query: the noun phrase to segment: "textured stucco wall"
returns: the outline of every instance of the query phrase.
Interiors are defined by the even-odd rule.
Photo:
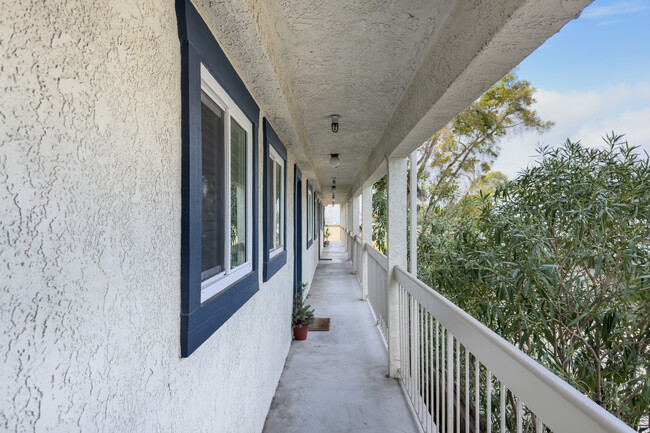
[[[187,360],[179,357],[181,172],[180,91],[180,55],[173,1],[153,0],[47,1],[0,1],[0,94],[0,318],[0,431],[81,431],[142,432],[175,431],[260,432],[289,348],[293,257],[290,252],[287,265]],[[288,182],[288,203],[292,203],[292,182]]]
[[[302,209],[302,226],[305,233],[303,237],[304,241],[302,243],[302,281],[309,283],[304,294],[308,294],[311,287],[310,286],[318,264],[318,243],[316,239],[313,239],[311,246],[307,249],[307,242],[308,212],[307,204],[308,200],[307,195],[307,188],[303,186]],[[305,177],[303,177],[303,185],[306,185]],[[310,177],[309,181],[311,184],[312,180]]]

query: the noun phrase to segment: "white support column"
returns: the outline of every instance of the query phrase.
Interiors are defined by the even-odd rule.
[[[417,163],[417,150],[415,150],[410,154],[411,169],[409,181],[410,181],[410,246],[410,256],[411,260],[410,265],[410,273],[417,278],[417,174],[418,170]]]
[[[340,213],[341,235],[341,241],[343,246],[347,251],[347,239],[345,231],[346,227],[347,220],[346,219],[346,208],[345,203],[341,203],[340,206]]]
[[[407,158],[387,158],[388,175],[387,190],[387,256],[388,260],[387,283],[388,335],[389,376],[395,378],[399,377],[400,371],[400,365],[399,350],[400,346],[399,335],[399,297],[398,284],[394,276],[394,267],[398,265],[406,269],[407,258]]]
[[[368,296],[369,283],[368,276],[368,253],[366,245],[372,245],[372,209],[373,185],[371,184],[368,186],[364,186],[362,192],[362,242],[363,246],[362,253],[362,266],[363,270],[362,275],[362,299],[367,300]]]
[[[347,221],[348,231],[353,235],[353,208],[352,210],[353,201],[351,197],[347,204],[346,208],[347,210]],[[348,259],[352,261],[352,257],[354,245],[349,235],[348,236]]]
[[[343,207],[343,215],[341,218],[341,222],[343,225],[343,233],[341,233],[341,237],[342,235],[344,240],[343,245],[345,246],[345,250],[347,253],[349,246],[348,237],[348,233],[347,231],[349,227],[348,222],[348,204],[346,201]]]
[[[358,196],[352,197],[352,232],[355,236],[359,235],[359,215],[360,211],[359,206],[360,202],[359,201]]]
[[[354,233],[353,214],[353,198],[350,198],[347,205],[348,213],[347,211],[348,229],[351,233]]]
[[[356,251],[359,246],[356,241],[356,238],[359,234],[359,201],[358,196],[353,196],[351,200],[351,205],[352,213],[351,211],[352,226],[351,233],[353,237],[352,242],[354,244],[350,254],[354,254],[353,259],[353,266],[354,272],[359,273],[359,269],[358,265],[355,260],[357,256]]]

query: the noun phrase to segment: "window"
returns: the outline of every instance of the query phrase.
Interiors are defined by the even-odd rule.
[[[314,207],[315,205],[314,222],[314,239],[318,239],[319,237],[319,230],[320,208],[320,203],[319,199],[315,197],[315,202]]]
[[[287,153],[286,149],[267,120],[263,119],[265,169],[264,184],[264,252],[263,257],[264,261],[263,272],[264,281],[267,281],[285,265],[287,256],[286,249],[286,162]]]
[[[178,0],[176,6],[181,53],[182,162],[181,273],[180,344],[182,357],[188,357],[220,327],[259,290],[258,259],[258,209],[254,204],[258,202],[257,144],[259,108],[214,38],[190,0]]]
[[[272,146],[269,150],[269,158],[268,165],[270,173],[269,192],[269,210],[270,220],[269,229],[270,251],[269,256],[273,257],[284,250],[284,178],[284,161]]]
[[[313,202],[313,192],[311,184],[307,180],[307,248],[310,248],[313,242],[313,217],[314,213]]]
[[[207,300],[252,271],[252,252],[250,235],[252,231],[252,124],[216,81],[203,65],[201,65],[201,136],[202,145],[201,190],[202,195],[201,270],[201,302]]]

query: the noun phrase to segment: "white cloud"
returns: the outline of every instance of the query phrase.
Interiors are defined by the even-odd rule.
[[[625,134],[624,139],[632,145],[640,146],[650,152],[650,107],[639,111],[627,112],[623,112],[618,116],[582,126],[576,135],[581,138],[582,142],[591,146],[602,143],[601,137],[606,133],[616,132],[618,134]]]
[[[620,1],[609,5],[588,7],[581,16],[588,19],[598,19],[617,15],[621,15],[639,12],[650,8],[650,7],[646,2],[637,0],[635,1]]]
[[[635,86],[617,85],[599,91],[562,93],[540,90],[536,93],[537,102],[534,107],[542,119],[555,121],[555,125],[547,132],[541,135],[531,132],[526,132],[509,137],[501,143],[502,151],[492,169],[505,172],[511,179],[519,171],[531,162],[538,144],[554,146],[565,142],[567,138],[591,146],[605,145],[602,139],[607,133],[625,134],[625,138],[632,145],[639,146],[650,153],[650,82],[639,82]]]

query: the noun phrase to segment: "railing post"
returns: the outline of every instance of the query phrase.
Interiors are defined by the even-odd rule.
[[[394,274],[395,265],[406,268],[407,262],[407,220],[406,216],[407,202],[407,158],[392,158],[388,157],[387,162],[388,173],[387,192],[387,256],[388,260],[387,273],[387,278],[388,342],[389,376],[395,378],[399,377],[400,371],[400,365],[399,350],[400,346],[399,325],[399,296],[398,283]]]
[[[373,185],[371,184],[363,187],[362,194],[362,265],[362,300],[368,300],[369,283],[368,262],[368,252],[365,245],[372,245],[372,205]]]
[[[410,207],[410,273],[417,278],[417,174],[418,170],[417,163],[417,149],[411,153],[410,159],[411,165],[411,172],[409,177],[410,187],[409,203]]]

